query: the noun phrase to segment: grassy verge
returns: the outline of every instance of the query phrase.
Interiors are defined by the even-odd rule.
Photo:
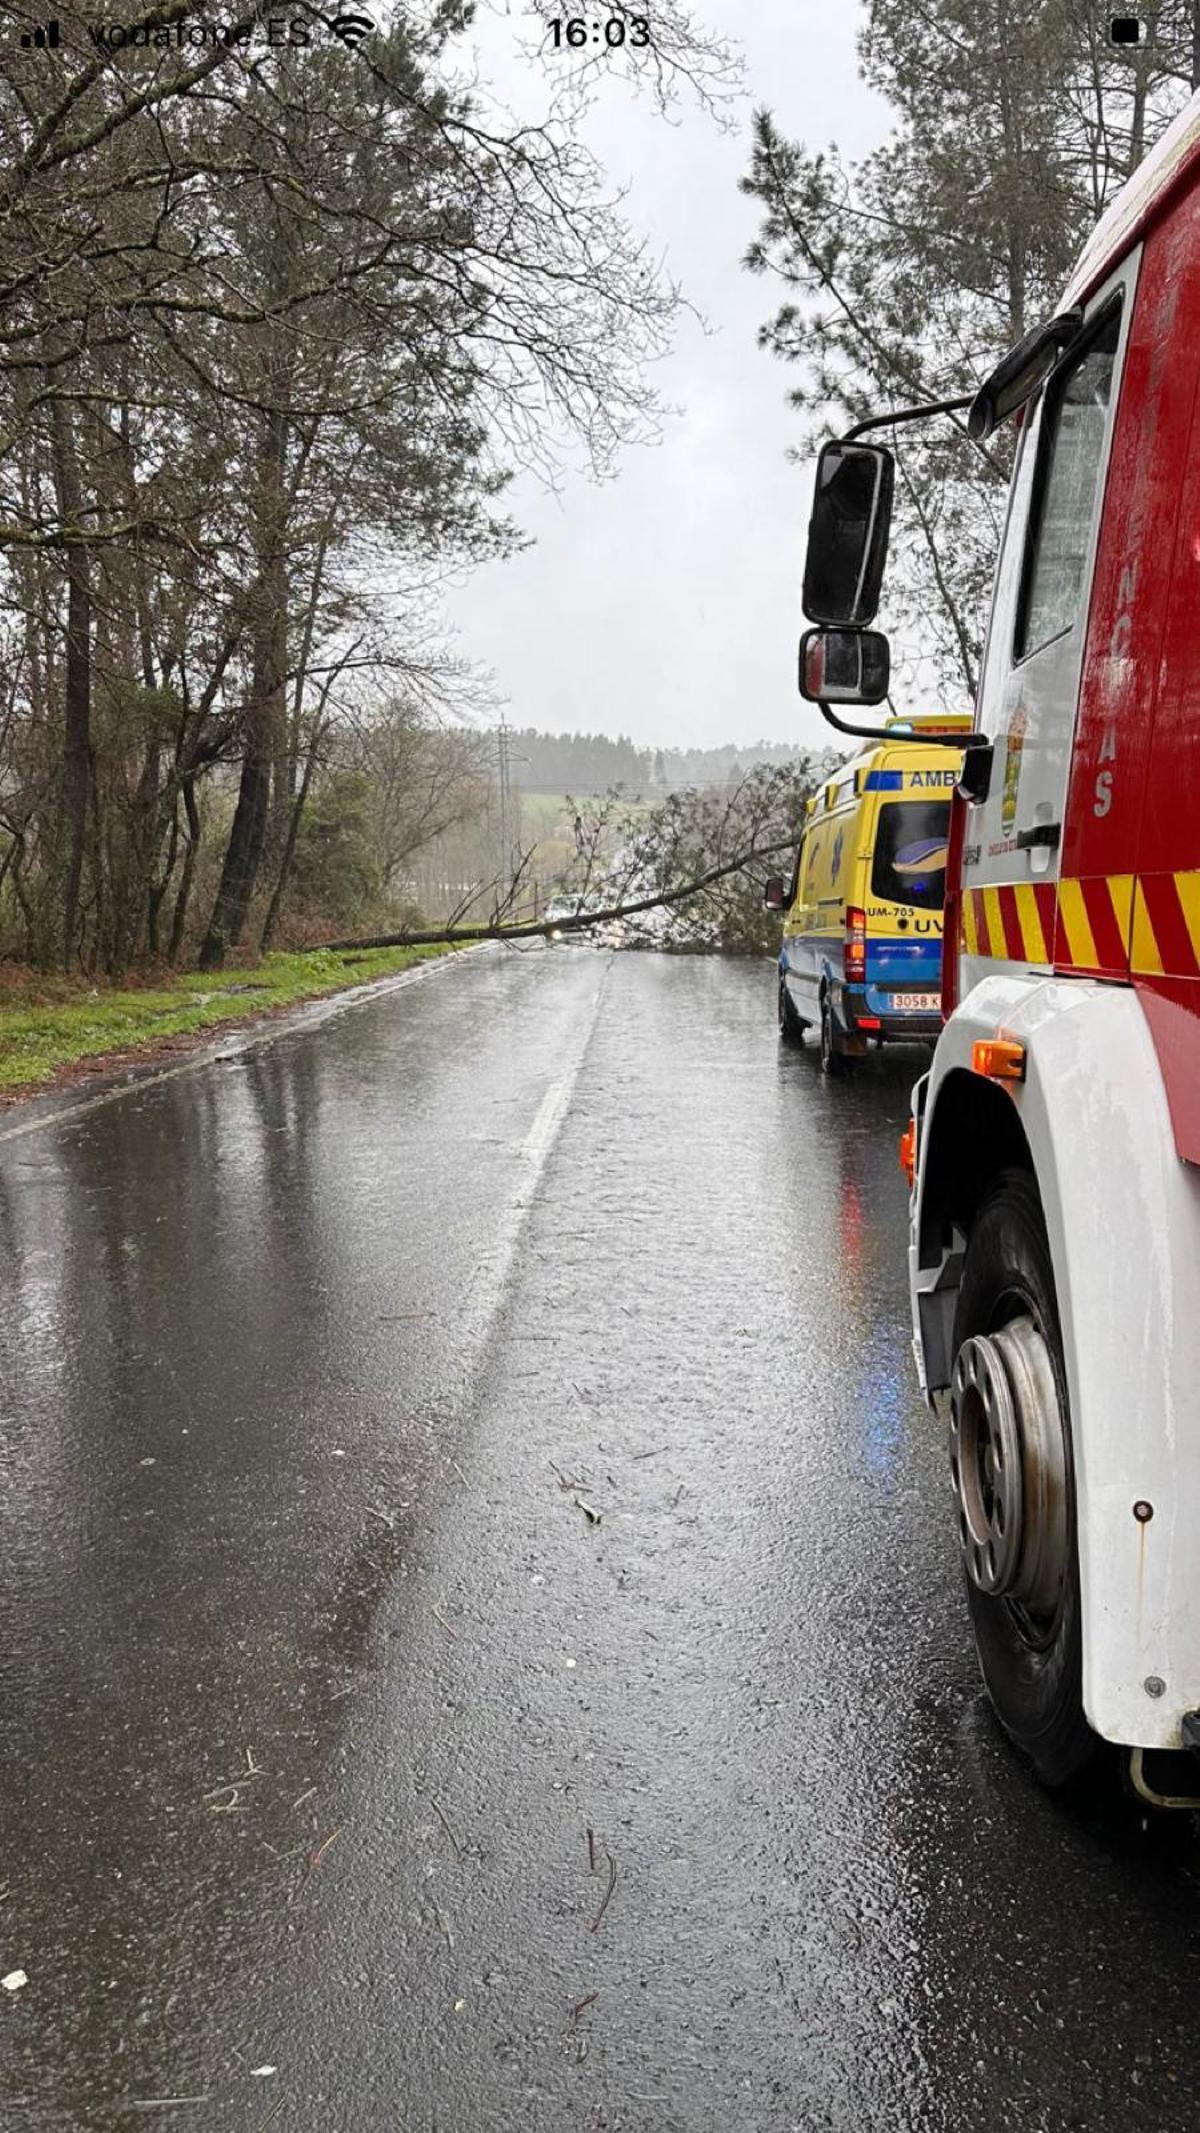
[[[183,1038],[233,1020],[241,1020],[372,981],[451,951],[443,945],[346,953],[274,954],[257,963],[217,973],[172,975],[166,980],[133,981],[124,989],[102,989],[69,979],[48,979],[28,971],[0,971],[0,1093],[42,1084],[81,1062],[141,1048],[150,1051],[167,1040]]]

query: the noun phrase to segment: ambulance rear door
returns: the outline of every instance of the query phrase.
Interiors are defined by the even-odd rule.
[[[870,812],[864,828],[869,1006],[880,1013],[936,1013],[940,997],[941,938],[950,801],[959,766],[959,756],[949,751],[929,751],[923,760],[910,748],[892,750],[868,780],[872,788],[863,805]]]

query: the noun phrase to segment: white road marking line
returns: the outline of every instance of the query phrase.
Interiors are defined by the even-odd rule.
[[[579,1067],[567,1078],[551,1084],[544,1095],[533,1123],[522,1146],[522,1157],[539,1172],[553,1145],[570,1102]]]
[[[566,1074],[551,1083],[543,1095],[533,1122],[521,1146],[520,1153],[530,1173],[513,1202],[514,1213],[521,1221],[534,1202],[542,1173],[556,1143],[572,1101],[597,1022],[608,973],[607,969],[590,1002],[586,1024],[574,1059]]]

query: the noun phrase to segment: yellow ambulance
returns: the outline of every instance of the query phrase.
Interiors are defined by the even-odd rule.
[[[783,935],[778,964],[778,1011],[781,1036],[800,1042],[806,1027],[819,1031],[822,1071],[835,1076],[874,1042],[936,1038],[941,1029],[940,994],[942,915],[950,804],[963,757],[955,747],[883,739],[841,765],[810,800],[790,885],[777,878],[767,883],[765,902],[783,913]],[[884,733],[970,732],[971,717],[944,714],[888,720]]]

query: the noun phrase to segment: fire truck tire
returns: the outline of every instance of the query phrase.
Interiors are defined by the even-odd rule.
[[[955,1320],[951,1428],[952,1466],[959,1495],[967,1594],[983,1681],[1003,1728],[1046,1786],[1060,1789],[1080,1779],[1101,1745],[1087,1724],[1083,1709],[1081,1614],[1069,1406],[1053,1274],[1040,1197],[1028,1172],[1003,1171],[978,1210],[969,1238]],[[1013,1398],[1002,1391],[995,1401],[1021,1442],[1018,1531],[998,1534],[1011,1592],[1032,1591],[1039,1603],[1031,1608],[1010,1596],[984,1589],[990,1572],[1003,1587],[1006,1573],[991,1546],[981,1552],[969,1529],[960,1465],[985,1474],[1003,1466],[1003,1446],[987,1447],[987,1398],[978,1389],[993,1363],[1012,1372]],[[966,1507],[976,1521],[985,1513],[978,1493]],[[984,1480],[983,1494],[993,1504],[1002,1491]],[[969,1445],[963,1429],[975,1421]],[[974,1398],[974,1419],[964,1411]]]
[[[803,1046],[805,1025],[799,1016],[788,992],[785,982],[781,977],[778,988],[778,1024],[780,1037],[784,1043],[796,1046]]]
[[[848,1062],[840,1049],[832,1018],[832,1012],[828,996],[824,994],[821,999],[820,1018],[820,1061],[822,1073],[828,1077],[841,1078],[847,1074]]]

